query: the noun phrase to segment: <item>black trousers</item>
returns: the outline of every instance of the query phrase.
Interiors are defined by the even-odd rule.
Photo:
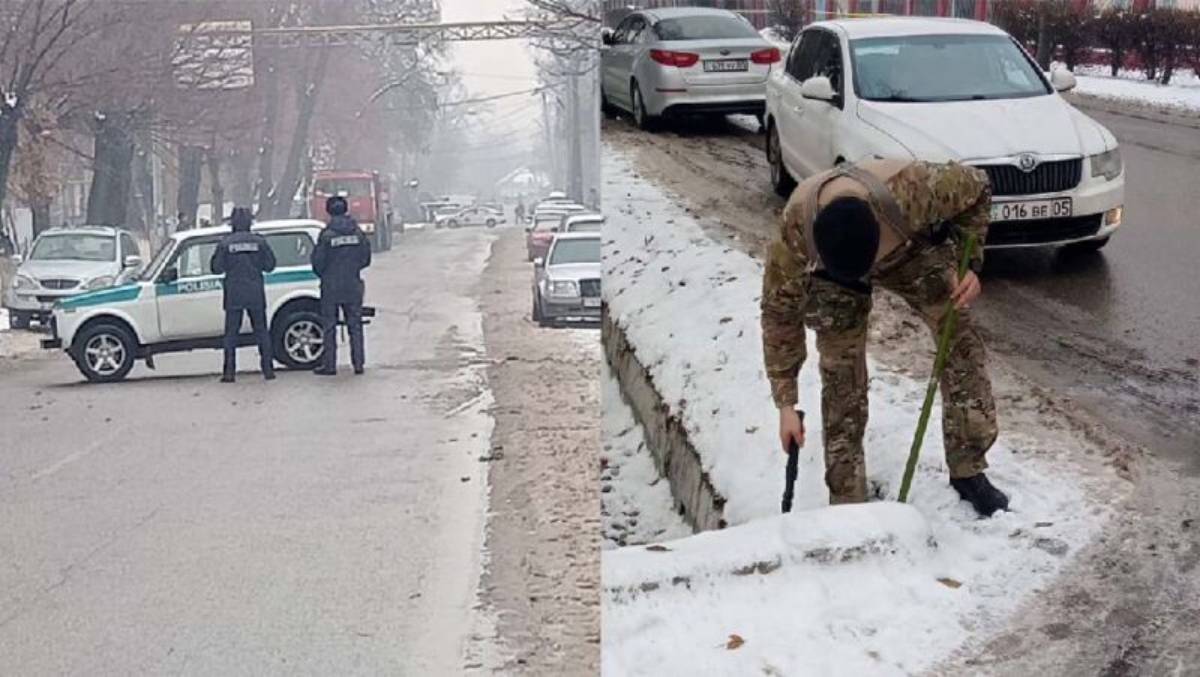
[[[261,369],[264,374],[273,373],[273,358],[271,340],[268,329],[264,308],[239,308],[235,309],[226,309],[223,345],[224,351],[224,374],[229,375],[236,374],[236,351],[244,311],[249,316],[252,328],[258,347]]]
[[[337,369],[337,331],[339,308],[345,319],[350,339],[351,363],[354,368],[363,368],[365,361],[365,349],[362,316],[362,300],[346,303],[341,303],[322,298],[321,303],[321,311],[324,331],[323,356],[324,369],[332,371]]]

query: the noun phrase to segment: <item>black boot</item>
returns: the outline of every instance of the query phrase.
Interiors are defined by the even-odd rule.
[[[336,376],[336,370],[332,369],[323,366],[316,369],[314,369],[312,373],[319,376]]]
[[[950,483],[960,496],[962,500],[968,501],[980,516],[990,517],[998,510],[1007,510],[1009,502],[1008,496],[992,485],[985,474],[981,473],[969,478],[951,479]]]
[[[365,370],[363,366],[359,365],[361,366],[355,366],[353,369],[355,375],[363,375]]]
[[[235,376],[233,373],[225,372],[220,380],[221,383],[235,383]]]
[[[268,381],[275,380],[276,376],[273,369],[269,370],[263,372],[263,378]]]

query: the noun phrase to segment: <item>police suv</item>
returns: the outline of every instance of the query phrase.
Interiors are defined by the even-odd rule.
[[[177,232],[142,270],[120,279],[118,285],[65,299],[55,306],[51,323],[52,337],[41,342],[44,349],[64,349],[90,382],[112,382],[124,379],[139,358],[152,368],[155,354],[221,348],[223,331],[222,276],[211,273],[210,257],[221,238],[230,232],[228,227],[213,227]],[[319,280],[311,268],[310,257],[324,224],[310,220],[282,220],[257,223],[252,229],[266,238],[278,261],[274,271],[264,275],[268,317],[276,360],[292,369],[311,369],[318,366],[323,350],[323,335],[319,304]],[[248,326],[243,326],[242,345],[255,344]],[[373,315],[371,308],[363,314]]]

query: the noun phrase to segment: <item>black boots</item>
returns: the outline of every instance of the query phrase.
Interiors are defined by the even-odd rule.
[[[951,479],[950,483],[964,501],[968,501],[980,516],[990,517],[998,510],[1007,510],[1009,501],[1008,497],[990,483],[985,474],[981,473],[969,478]]]
[[[221,383],[235,383],[235,376],[233,373],[225,372],[220,380]]]
[[[330,369],[323,366],[316,369],[314,369],[312,373],[319,376],[336,376],[336,369]]]

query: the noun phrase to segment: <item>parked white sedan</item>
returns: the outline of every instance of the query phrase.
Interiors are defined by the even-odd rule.
[[[1010,35],[990,24],[965,20],[881,18],[817,22],[806,28],[794,43],[784,69],[774,74],[767,86],[767,151],[773,185],[780,195],[790,195],[796,180],[838,165],[870,158],[909,158],[936,162],[957,161],[979,167],[989,175],[993,191],[992,223],[987,242],[989,248],[1071,244],[1079,248],[1100,249],[1123,221],[1124,173],[1116,139],[1108,130],[1067,103],[1058,93],[1075,87],[1074,75],[1062,69],[1046,75]]]

